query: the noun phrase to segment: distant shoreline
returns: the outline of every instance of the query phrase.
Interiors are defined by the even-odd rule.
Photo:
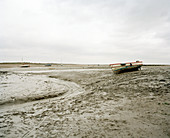
[[[94,64],[83,64],[69,63],[49,63],[51,62],[47,63],[49,62],[44,63],[40,63],[26,62],[0,62],[0,67],[4,65],[8,66],[9,65],[10,66],[15,65],[19,66],[25,64],[27,64],[35,66],[43,66],[47,64],[51,64],[53,67],[53,65],[56,66],[62,66],[60,65],[65,66],[109,66],[109,64],[96,64],[98,63]],[[143,66],[170,66],[170,64],[163,64],[157,63],[159,64],[155,63],[156,64],[151,63],[153,64],[143,64]]]

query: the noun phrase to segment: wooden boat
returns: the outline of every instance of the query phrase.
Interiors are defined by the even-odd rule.
[[[112,69],[115,74],[124,73],[122,72],[136,71],[140,69],[141,69],[142,64],[143,66],[142,61],[138,61],[134,62],[120,63],[110,64],[110,65]]]

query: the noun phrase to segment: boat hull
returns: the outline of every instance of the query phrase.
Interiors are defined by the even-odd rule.
[[[141,69],[142,64],[143,66],[142,61],[135,61],[137,62],[132,62],[122,63],[110,64],[111,67],[114,73],[117,74],[125,72],[136,71],[140,69]]]
[[[137,65],[139,66],[128,66],[121,68],[113,70],[114,73],[117,74],[126,72],[137,71],[141,68],[141,65]]]

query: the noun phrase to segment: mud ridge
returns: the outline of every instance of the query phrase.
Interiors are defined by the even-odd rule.
[[[59,97],[64,95],[66,92],[60,92],[60,93],[44,95],[38,95],[30,97],[24,97],[20,98],[18,97],[14,97],[9,100],[4,101],[0,102],[0,105],[5,105],[16,104],[20,104],[28,102],[36,101],[43,100],[47,100],[47,99]]]

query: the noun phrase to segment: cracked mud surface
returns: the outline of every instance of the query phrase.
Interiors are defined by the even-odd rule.
[[[170,66],[157,66],[153,67],[142,67],[142,71],[138,71],[114,75],[111,70],[83,70],[55,71],[41,73],[5,72],[0,72],[0,104],[0,137],[60,137],[111,137],[161,137],[170,137]]]

